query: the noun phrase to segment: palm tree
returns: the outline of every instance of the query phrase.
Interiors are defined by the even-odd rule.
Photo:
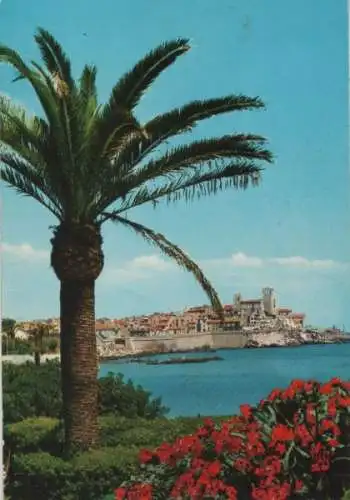
[[[41,360],[41,356],[45,351],[44,347],[43,342],[44,337],[47,337],[50,333],[50,328],[48,324],[42,323],[37,323],[34,328],[29,331],[30,336],[33,341],[34,347],[34,361],[36,366],[40,366]]]
[[[108,221],[128,227],[193,274],[208,296],[214,308],[220,312],[221,306],[217,293],[200,269],[188,255],[164,236],[128,217],[129,210],[144,204],[157,205],[160,200],[176,201],[214,194],[225,188],[242,188],[258,184],[263,163],[272,161],[271,153],[264,147],[265,139],[258,135],[238,133],[196,141],[181,146],[164,148],[172,137],[192,131],[198,121],[228,112],[264,108],[261,99],[237,95],[192,102],[158,116],[141,125],[134,111],[142,96],[159,75],[189,49],[189,41],[182,38],[167,42],[150,52],[116,83],[106,104],[99,104],[96,87],[96,66],[85,65],[79,79],[73,79],[70,61],[59,44],[49,32],[39,28],[35,37],[44,65],[33,62],[27,65],[16,51],[0,44],[0,61],[13,67],[17,73],[15,80],[24,79],[31,85],[42,107],[42,116],[31,116],[27,111],[4,96],[0,99],[0,158],[2,179],[17,191],[36,200],[57,218],[58,224],[53,229],[51,264],[60,284],[61,350],[62,388],[67,449],[91,447],[98,442],[97,406],[97,365],[95,327],[95,282],[103,269],[104,261],[102,246],[101,225]]]

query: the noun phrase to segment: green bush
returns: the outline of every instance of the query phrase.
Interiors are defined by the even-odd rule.
[[[59,365],[57,361],[45,362],[37,368],[33,363],[29,362],[19,365],[8,363],[3,363],[3,389],[4,411],[4,424],[13,423],[28,418],[40,416],[53,417],[59,417],[61,412],[61,391]]]
[[[20,365],[4,363],[3,370],[4,424],[11,423],[25,419],[40,416],[60,418],[62,411],[60,368],[58,361],[48,361],[37,366],[30,362]],[[121,374],[111,374],[99,379],[99,406],[101,415],[113,414],[125,416],[129,418],[140,417],[152,419],[166,414],[168,410],[161,403],[160,398],[152,399],[150,392],[146,391],[140,386],[135,386],[131,381],[125,382]]]
[[[99,406],[100,414],[103,415],[112,413],[116,415],[122,415],[131,418],[140,417],[152,419],[166,414],[169,410],[161,405],[161,398],[151,399],[151,393],[145,390],[139,385],[135,386],[131,380],[125,383],[123,374],[118,374],[108,373],[108,375],[99,379]]]
[[[131,446],[123,447],[119,446],[114,448],[102,448],[83,453],[67,461],[44,452],[17,455],[13,460],[9,487],[7,492],[11,498],[18,500],[99,500],[114,488],[115,483],[119,484],[129,478],[134,469],[137,458],[138,449]]]
[[[55,454],[60,454],[62,450],[63,438],[63,430],[58,419],[47,417],[37,417],[6,425],[4,428],[4,439],[7,450],[11,450],[11,453],[27,453],[41,451],[46,451]]]
[[[137,418],[131,419],[121,416],[108,415],[99,417],[101,446],[106,447],[126,446],[130,444],[136,447],[148,446],[155,447],[165,441],[170,441],[179,436],[189,434],[196,431],[202,422],[198,419],[185,418],[173,419],[159,418],[152,420]],[[37,417],[6,425],[4,429],[5,448],[16,454],[43,451],[56,455],[61,455],[63,439],[63,430],[58,419],[46,417]],[[222,417],[218,417],[216,421],[222,421]]]
[[[33,353],[33,349],[32,345],[29,341],[11,338],[6,338],[4,337],[2,341],[2,349],[4,354],[19,354],[24,355],[31,354]]]

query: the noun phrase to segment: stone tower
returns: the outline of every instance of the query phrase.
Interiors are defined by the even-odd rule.
[[[240,293],[236,293],[234,296],[234,305],[236,309],[236,310],[240,310],[241,300],[242,298]]]
[[[275,315],[277,311],[277,304],[276,295],[274,289],[270,287],[266,287],[262,289],[263,300],[264,310],[267,314],[270,314]]]

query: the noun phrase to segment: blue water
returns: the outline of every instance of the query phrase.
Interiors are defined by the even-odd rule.
[[[214,361],[201,364],[183,364],[156,366],[118,361],[105,362],[101,365],[100,376],[105,375],[109,372],[123,373],[126,378],[152,392],[153,396],[161,396],[164,404],[170,408],[169,416],[222,415],[235,414],[239,409],[239,405],[243,403],[256,404],[275,387],[285,388],[293,378],[312,378],[322,381],[338,376],[345,380],[350,380],[350,342],[349,344],[325,345],[284,348],[218,350],[215,354],[223,357],[224,361]],[[196,353],[185,356],[210,356],[214,353]],[[155,359],[165,359],[167,355],[151,357]],[[168,355],[173,358],[179,354]]]

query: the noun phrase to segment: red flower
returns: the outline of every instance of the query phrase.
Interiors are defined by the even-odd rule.
[[[340,378],[338,377],[333,377],[330,381],[329,383],[333,385],[341,385],[342,383]]]
[[[135,484],[127,493],[127,499],[130,500],[152,500],[152,485],[148,484]]]
[[[274,448],[275,452],[279,454],[279,455],[283,455],[286,451],[286,445],[284,443],[278,442],[275,446]]]
[[[294,434],[293,430],[285,425],[281,424],[278,424],[273,428],[272,433],[272,441],[292,441],[294,438]]]
[[[234,467],[240,472],[246,473],[246,472],[251,470],[252,468],[252,466],[249,460],[245,458],[237,458],[234,463]]]
[[[279,389],[274,389],[270,394],[267,399],[269,401],[273,401],[281,397],[282,391]]]
[[[306,422],[311,425],[315,424],[316,422],[315,405],[313,404],[307,404],[306,409]]]
[[[324,419],[321,423],[319,427],[319,431],[321,435],[322,434],[328,431],[330,431],[335,436],[339,436],[340,434],[341,433],[339,428],[332,420]]]
[[[325,472],[329,470],[330,466],[330,452],[324,448],[324,446],[318,441],[311,449],[312,462],[311,471],[314,472]]]
[[[213,462],[212,462],[207,469],[207,472],[210,476],[215,477],[220,473],[221,469],[221,463],[217,460]]]
[[[228,500],[237,500],[237,491],[235,487],[231,486],[226,486],[225,491]]]
[[[325,395],[331,394],[333,392],[333,388],[332,384],[328,382],[322,385],[319,390],[320,394]]]
[[[312,392],[314,388],[314,384],[315,386],[314,382],[306,382],[304,386],[304,390],[307,394],[312,393]]]
[[[345,408],[350,407],[350,397],[339,397],[338,402],[339,406],[343,408]]]
[[[340,443],[335,439],[329,439],[327,442],[328,445],[333,448],[336,448],[340,446]]]
[[[122,487],[115,489],[115,500],[124,500],[126,493],[126,488],[120,488]]]
[[[298,493],[299,492],[301,492],[304,488],[304,484],[301,480],[297,479],[299,480],[296,480],[295,484],[294,491]]]
[[[213,429],[215,426],[215,425],[214,421],[210,418],[205,418],[203,422],[204,427],[205,427],[209,429]]]
[[[248,420],[251,418],[252,414],[252,408],[250,405],[246,404],[240,406],[240,411],[244,418],[245,418]]]
[[[295,436],[297,440],[301,442],[302,447],[306,447],[311,443],[312,443],[314,439],[312,434],[304,424],[302,424],[295,427]]]
[[[139,457],[138,458],[140,462],[144,464],[145,463],[149,462],[153,459],[154,455],[152,452],[146,449],[141,449],[139,453]]]

